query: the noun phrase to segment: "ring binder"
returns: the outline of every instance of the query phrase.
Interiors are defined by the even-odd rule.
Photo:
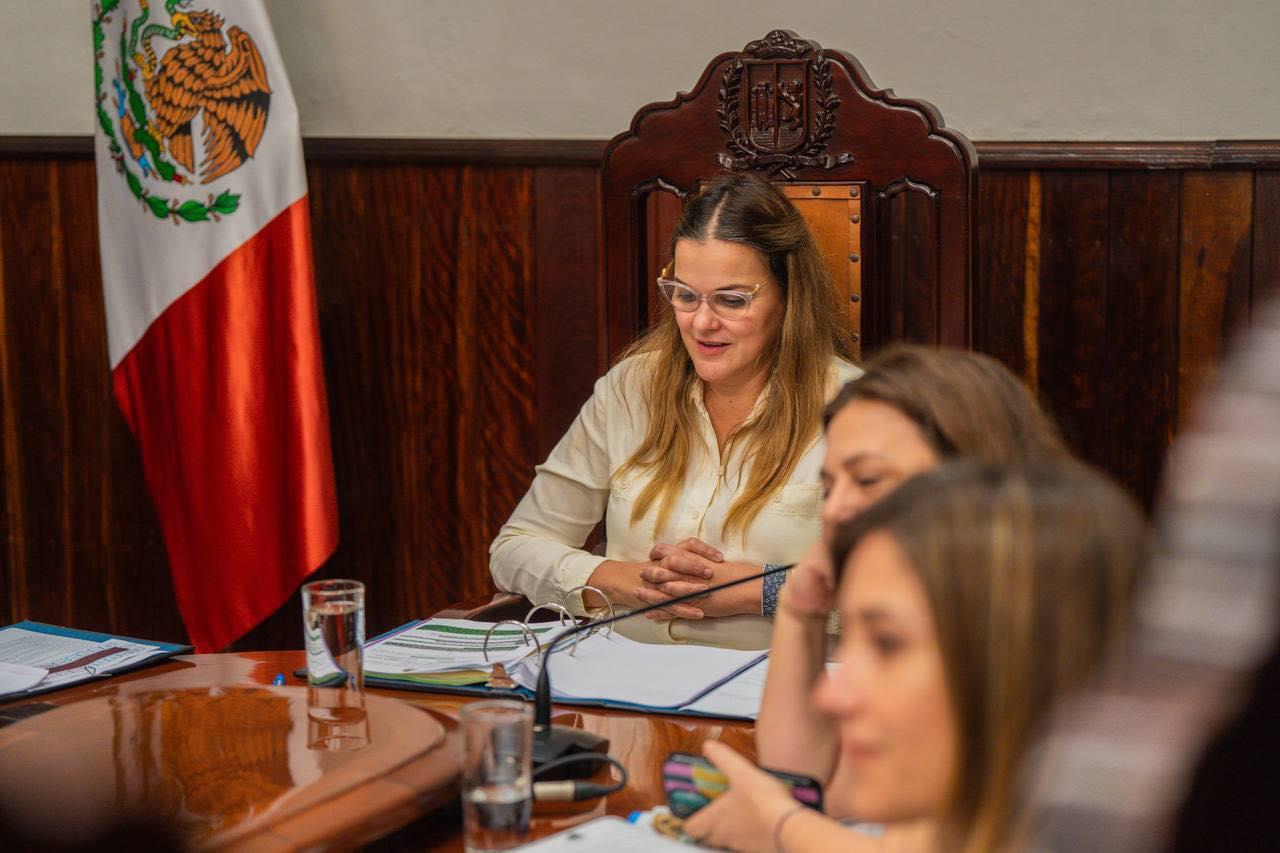
[[[614,607],[609,597],[598,587],[587,584],[583,584],[568,591],[562,599],[560,607],[567,609],[567,604],[570,598],[577,593],[580,597],[584,591],[592,591],[603,599],[607,610],[601,610],[591,617],[588,621],[604,621],[615,617]],[[611,621],[606,625],[607,631],[606,636],[612,635],[614,629]],[[593,635],[598,628],[587,631],[587,636]]]
[[[531,640],[535,649],[539,648],[539,644],[536,636],[526,623],[518,620],[508,619],[496,623],[486,631],[482,648],[482,652],[485,662],[489,663],[488,652],[488,647],[489,641],[494,631],[501,626],[509,624],[517,626],[522,631],[522,637]]]
[[[527,612],[523,621],[512,619],[503,620],[494,624],[486,631],[482,651],[485,662],[489,663],[488,650],[489,641],[494,631],[503,625],[515,625],[520,629],[524,638],[532,641],[535,649],[540,649],[536,634],[530,626],[534,615],[541,610],[550,610],[559,614],[559,625],[570,627],[582,624],[567,607],[570,597],[588,590],[596,593],[605,601],[606,609],[598,612],[587,619],[587,623],[606,622],[607,632],[605,636],[610,636],[614,630],[611,621],[615,616],[615,611],[612,603],[607,595],[597,587],[589,585],[582,585],[567,591],[560,604],[550,603],[535,605]],[[599,627],[593,627],[588,630],[574,635],[572,648],[566,653],[573,656],[581,639],[595,634]]]
[[[569,610],[562,605],[552,604],[543,604],[541,605],[536,605],[529,610],[525,617],[524,624],[531,632],[532,616],[538,611],[544,609],[558,611],[560,614],[559,624],[566,627],[565,617],[568,617],[568,621],[567,626],[571,627],[579,624],[577,620]],[[575,640],[572,650],[567,653],[571,655],[576,651],[578,644],[578,640],[575,636]]]
[[[377,637],[365,650],[366,684],[397,689],[528,700],[545,694],[550,701],[550,682],[543,679],[544,654],[549,646],[563,644],[568,692],[557,696],[556,702],[674,714],[753,720],[757,711],[767,653],[705,647],[684,648],[645,644],[599,632],[610,611],[606,604],[591,619],[577,618],[574,627],[565,627],[560,607],[552,606],[561,619],[529,625],[515,618],[495,623],[445,618],[416,620]],[[635,610],[616,608],[615,620],[636,614]],[[735,679],[743,679],[730,690],[719,689]],[[568,634],[580,644],[575,650]],[[395,636],[398,643],[382,643]]]
[[[528,627],[532,622],[532,616],[537,612],[544,609],[558,611],[560,615],[559,622],[561,625],[565,625],[565,617],[568,617],[568,625],[572,626],[577,624],[577,620],[569,610],[562,605],[556,604],[543,604],[533,606],[526,614],[523,621]]]

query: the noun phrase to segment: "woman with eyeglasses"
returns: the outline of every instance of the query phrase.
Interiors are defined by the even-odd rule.
[[[617,609],[641,607],[761,571],[763,565],[794,563],[819,533],[822,407],[846,381],[857,375],[835,294],[812,236],[796,208],[770,183],[750,174],[715,178],[687,202],[673,237],[672,258],[656,285],[670,307],[597,385],[572,426],[537,471],[534,482],[490,547],[491,573],[500,589],[524,594],[536,604],[562,602],[570,591],[584,584],[599,590]],[[638,639],[757,648],[767,647],[779,576],[714,593],[696,603],[675,605],[628,632]],[[605,556],[589,554],[582,545],[602,517],[607,531]],[[605,607],[605,599],[590,590],[569,602],[572,609]]]

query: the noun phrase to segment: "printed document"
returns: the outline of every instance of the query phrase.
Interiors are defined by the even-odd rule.
[[[41,691],[66,686],[135,666],[149,659],[167,657],[173,654],[172,648],[146,644],[118,637],[82,636],[68,630],[42,626],[44,630],[35,630],[22,626],[36,623],[21,623],[0,628],[0,662],[44,670],[46,674],[34,684],[13,690],[0,688],[0,696],[35,689]]]
[[[530,626],[529,632],[513,626],[454,619],[433,618],[416,623],[372,641],[366,645],[364,653],[364,669],[367,676],[426,675],[468,671],[489,671],[495,662],[509,666],[519,659],[537,651],[530,633],[542,640],[549,634],[567,627],[554,623],[541,623]],[[485,635],[490,635],[485,659]]]

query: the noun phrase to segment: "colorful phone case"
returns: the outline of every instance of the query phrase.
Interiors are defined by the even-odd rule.
[[[672,813],[681,818],[687,818],[726,790],[727,780],[724,774],[703,757],[680,753],[671,753],[663,765],[663,782],[668,805]],[[793,797],[799,802],[820,811],[822,807],[821,786],[811,778],[794,774],[761,768],[789,786]]]

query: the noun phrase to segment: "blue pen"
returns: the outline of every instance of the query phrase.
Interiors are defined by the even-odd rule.
[[[284,675],[282,672],[276,675],[272,682],[272,686],[283,686],[287,683]]]

